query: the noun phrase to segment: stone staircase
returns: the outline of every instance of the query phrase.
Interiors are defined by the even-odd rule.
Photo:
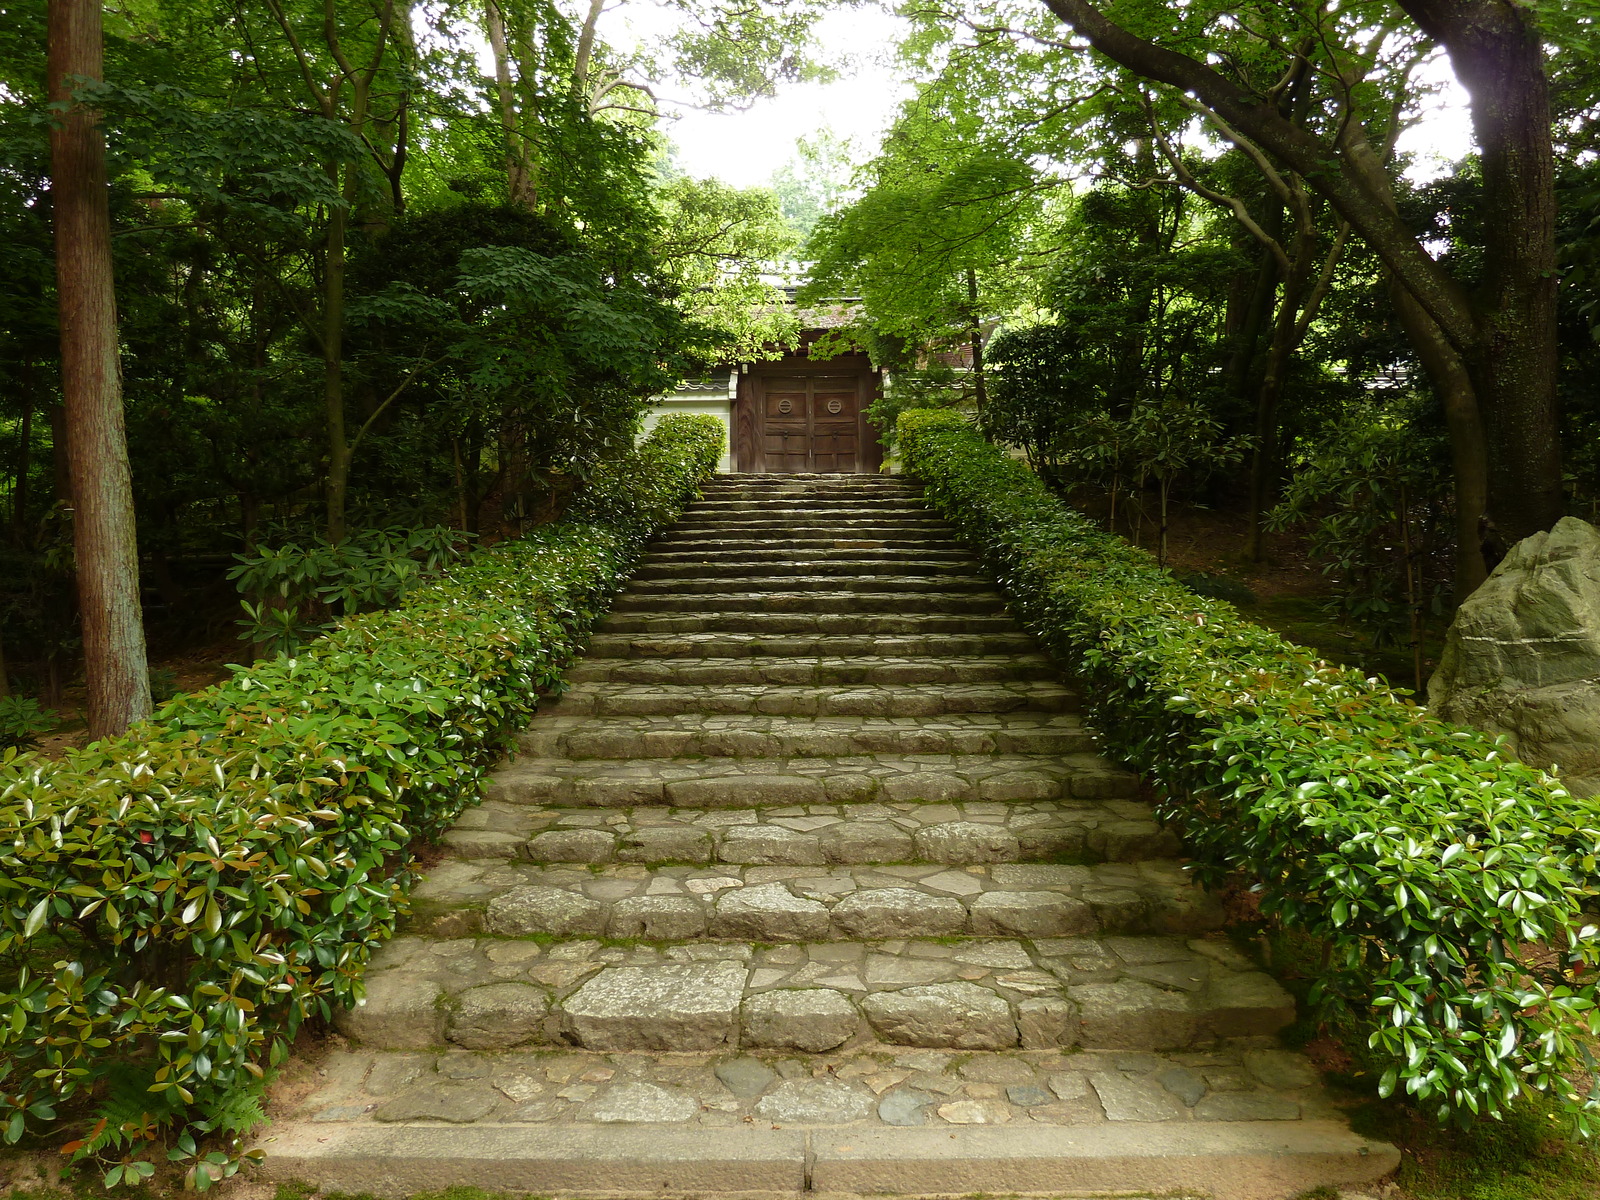
[[[1186,1188],[1225,1197],[1285,1197],[1321,1184],[1375,1179],[1394,1166],[1393,1149],[1352,1135],[1321,1095],[1309,1065],[1274,1042],[1294,1014],[1290,997],[1219,935],[1219,905],[1186,881],[1176,841],[1153,821],[1136,777],[1096,755],[1075,694],[1016,624],[968,554],[902,480],[860,476],[721,476],[654,548],[555,702],[546,705],[416,893],[410,926],[373,962],[366,1003],[340,1022],[354,1047],[331,1058],[315,1092],[267,1142],[269,1174],[386,1196],[455,1183],[542,1193],[1048,1192],[1059,1195]]]

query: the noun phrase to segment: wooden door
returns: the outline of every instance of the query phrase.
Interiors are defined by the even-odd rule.
[[[762,400],[764,469],[769,472],[855,473],[860,469],[860,390],[857,376],[820,376],[773,377],[765,380]]]

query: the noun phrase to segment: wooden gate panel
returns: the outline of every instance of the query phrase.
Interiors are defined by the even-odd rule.
[[[859,388],[854,377],[841,379],[818,378],[812,381],[812,470],[823,473],[855,473],[859,468]]]
[[[764,469],[769,472],[789,473],[810,471],[811,430],[810,425],[810,390],[806,379],[773,379],[766,380],[763,399],[764,425],[762,439]]]

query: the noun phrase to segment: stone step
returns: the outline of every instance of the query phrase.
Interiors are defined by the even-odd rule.
[[[609,658],[592,647],[591,653],[566,673],[568,684],[603,682],[633,684],[706,685],[772,685],[957,684],[1059,679],[1060,672],[1046,655],[1020,654],[969,656],[872,657],[858,655],[849,657],[705,657],[644,660],[628,657]]]
[[[705,498],[726,497],[747,497],[760,499],[857,497],[868,498],[883,496],[921,497],[924,493],[923,486],[912,481],[883,479],[861,486],[846,482],[819,480],[813,483],[794,483],[776,486],[734,481],[712,480],[702,485],[700,495]]]
[[[798,576],[850,577],[865,576],[892,577],[916,576],[946,578],[972,574],[975,566],[969,556],[953,552],[942,558],[923,555],[911,557],[899,552],[842,551],[814,554],[799,558],[786,554],[722,556],[710,561],[699,555],[652,555],[637,571],[633,580],[710,579],[725,577],[764,579]]]
[[[780,591],[711,592],[689,595],[670,594],[656,595],[627,592],[618,597],[611,610],[615,613],[697,613],[710,610],[731,614],[746,610],[754,615],[827,614],[857,615],[877,613],[959,614],[976,613],[990,615],[1003,611],[1003,599],[995,592],[960,593],[919,591],[904,592],[815,590],[798,592]]]
[[[1292,997],[1222,939],[1167,936],[861,940],[769,946],[757,941],[607,945],[595,938],[548,945],[528,939],[398,937],[378,951],[368,971],[366,1003],[338,1017],[339,1028],[366,1049],[421,1051],[450,1044],[479,1052],[554,1046],[602,1052],[798,1051],[813,1053],[902,1047],[973,1051],[1068,1049],[1144,1053],[1214,1046],[1219,1038],[1270,1037],[1295,1018]]]
[[[807,533],[815,535],[831,535],[835,537],[889,535],[920,533],[950,535],[950,527],[942,518],[924,513],[900,516],[865,514],[855,517],[824,518],[813,513],[798,513],[787,516],[763,515],[737,518],[730,515],[687,515],[671,527],[662,537],[686,533],[744,535]]]
[[[740,514],[773,512],[815,514],[833,514],[841,510],[855,510],[881,512],[901,510],[926,514],[930,512],[929,506],[918,497],[908,493],[868,497],[853,495],[834,498],[761,498],[745,496],[721,497],[708,496],[690,505],[686,512],[692,514],[715,512]]]
[[[890,635],[965,634],[988,635],[1015,633],[1019,628],[1011,616],[962,613],[943,613],[914,610],[902,613],[886,612],[820,612],[714,611],[708,603],[706,611],[684,612],[615,612],[604,620],[600,628],[604,634],[749,634]]]
[[[558,715],[592,715],[601,717],[753,714],[797,716],[936,717],[955,714],[1027,712],[1076,712],[1082,707],[1079,695],[1054,681],[1000,683],[806,686],[730,684],[643,685],[624,683],[580,683],[544,706]]]
[[[335,1020],[356,1047],[331,1054],[289,1120],[273,1125],[266,1176],[390,1198],[459,1183],[549,1195],[725,1195],[1034,1193],[1055,1196],[1206,1189],[1218,1200],[1283,1200],[1321,1185],[1377,1179],[1399,1161],[1392,1148],[1354,1137],[1319,1089],[1310,1063],[1273,1045],[1295,1014],[1291,997],[1221,936],[1221,904],[1192,885],[1130,774],[1095,756],[1072,697],[914,489],[888,477],[743,475],[714,479],[684,523],[663,536],[570,684],[518,740],[526,756],[492,774],[487,799],[446,834],[446,855],[415,889],[409,931],[376,952],[362,1005]]]
[[[866,537],[843,535],[832,531],[808,534],[787,533],[782,536],[763,537],[667,530],[652,544],[652,556],[679,553],[694,555],[704,560],[714,560],[722,556],[759,552],[798,558],[820,550],[871,551],[885,550],[910,552],[920,556],[932,553],[946,553],[970,556],[971,552],[947,533]]]
[[[878,488],[865,490],[840,488],[804,489],[799,490],[713,489],[702,489],[700,497],[691,507],[704,505],[778,507],[789,508],[814,506],[823,510],[844,506],[869,507],[880,505],[912,505],[925,503],[922,492],[910,489]]]
[[[763,569],[736,568],[737,574],[731,579],[722,574],[711,574],[702,566],[702,576],[678,576],[662,579],[634,578],[625,594],[632,596],[664,595],[682,597],[734,592],[741,594],[804,592],[885,594],[904,592],[948,594],[982,593],[998,600],[993,581],[983,577],[956,572],[915,575],[892,573],[834,571],[802,573],[769,573]]]
[[[409,931],[446,938],[482,932],[501,937],[599,937],[659,940],[740,939],[776,943],[907,937],[1066,937],[1138,933],[1201,933],[1221,925],[1220,903],[1193,885],[1176,860],[1152,859],[1135,863],[1059,864],[1003,863],[984,864],[798,865],[776,863],[715,865],[537,864],[511,861],[445,859],[412,892]],[[748,836],[749,854],[783,855],[783,844],[803,836],[797,831],[767,825]]]
[[[487,1182],[499,1192],[547,1196],[797,1197],[803,1195],[1045,1194],[1060,1200],[1205,1194],[1218,1200],[1290,1200],[1337,1185],[1374,1183],[1400,1166],[1397,1148],[1356,1135],[1341,1116],[1287,1120],[1117,1121],[1067,1116],[1068,1101],[1034,1110],[997,1101],[967,1102],[896,1087],[882,1103],[867,1086],[778,1077],[772,1094],[741,1102],[726,1088],[704,1100],[669,1075],[666,1088],[625,1076],[606,1086],[541,1087],[541,1092],[593,1095],[587,1104],[537,1099],[518,1104],[483,1080],[460,1082],[452,1065],[423,1063],[403,1094],[384,1099],[361,1089],[315,1116],[275,1124],[258,1144],[268,1155],[258,1174],[269,1184],[314,1185],[324,1194],[358,1194],[393,1200],[440,1189],[474,1191]],[[367,1119],[369,1113],[423,1113],[421,1122]],[[906,1111],[938,1128],[900,1129]],[[571,1112],[559,1125],[529,1113]],[[607,1062],[595,1070],[612,1080],[616,1070]],[[1229,1103],[1256,1105],[1252,1091]],[[838,1115],[859,1113],[863,1120],[843,1123]],[[952,1127],[933,1112],[951,1113]]]
[[[877,564],[927,562],[944,571],[952,562],[969,569],[974,561],[970,551],[962,548],[918,552],[877,546],[857,549],[833,546],[828,538],[829,544],[816,546],[799,552],[781,545],[764,541],[752,543],[752,548],[719,552],[713,560],[699,551],[657,546],[643,564],[718,566],[722,564],[754,564],[827,563],[845,561]]]
[[[933,633],[921,635],[781,635],[702,632],[653,636],[606,632],[590,636],[588,661],[601,658],[653,659],[657,660],[743,658],[794,658],[809,657],[869,659],[880,656],[903,658],[978,656],[1025,653],[1034,649],[1034,641],[1022,632],[974,633]]]
[[[763,470],[732,470],[721,475],[715,475],[701,485],[701,491],[713,491],[719,488],[754,488],[771,491],[786,488],[858,488],[863,491],[873,491],[882,488],[908,488],[913,491],[922,491],[922,484],[906,475],[825,474],[821,472],[767,472]]]
[[[521,753],[545,759],[786,758],[838,758],[867,755],[1073,755],[1095,750],[1094,738],[1075,714],[1023,713],[952,715],[934,718],[760,716],[718,717],[690,714],[673,717],[595,718],[549,713],[536,719],[517,739]]]
[[[731,487],[799,487],[832,485],[860,487],[864,489],[879,487],[900,487],[921,490],[921,483],[910,476],[885,472],[867,473],[821,473],[728,472],[715,475],[702,484],[703,489]]]
[[[799,492],[780,490],[763,492],[758,489],[735,487],[730,489],[704,488],[691,507],[707,503],[747,503],[763,505],[804,506],[815,505],[823,507],[841,503],[875,504],[880,503],[922,503],[924,492],[906,487],[881,487],[865,489],[815,489]]]
[[[597,808],[770,809],[797,806],[792,816],[826,816],[825,805],[853,805],[854,820],[874,819],[868,804],[977,805],[992,817],[997,807],[1046,801],[1128,801],[1139,795],[1138,776],[1090,753],[1040,756],[997,754],[944,754],[903,756],[884,753],[868,757],[584,759],[567,760],[524,757],[498,768],[489,778],[486,794],[489,803]],[[1148,809],[1125,811],[1127,817],[1148,818]],[[472,820],[472,809],[461,820]]]
[[[880,502],[872,504],[844,504],[828,507],[810,503],[782,506],[757,507],[746,502],[731,502],[726,505],[698,504],[686,510],[679,522],[693,525],[714,524],[745,527],[772,527],[792,523],[833,527],[841,523],[903,524],[941,522],[944,518],[919,501],[913,502]]]
[[[465,813],[443,840],[454,857],[516,859],[545,863],[708,863],[813,865],[930,862],[965,865],[988,862],[1137,861],[1180,854],[1180,841],[1155,823],[1147,806],[1135,802],[1082,800],[965,804],[901,802],[737,808],[697,804],[693,807],[641,806],[599,812],[593,807],[562,807],[491,800]],[[708,794],[750,801],[752,777],[689,780],[681,790],[697,800]]]

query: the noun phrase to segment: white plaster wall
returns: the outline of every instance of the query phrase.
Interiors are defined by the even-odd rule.
[[[731,452],[729,442],[729,431],[731,419],[731,405],[729,400],[712,395],[701,394],[689,396],[677,396],[657,400],[645,416],[641,436],[648,435],[660,418],[667,415],[678,414],[708,415],[716,417],[723,425],[723,452],[717,467],[719,473],[731,472]]]

